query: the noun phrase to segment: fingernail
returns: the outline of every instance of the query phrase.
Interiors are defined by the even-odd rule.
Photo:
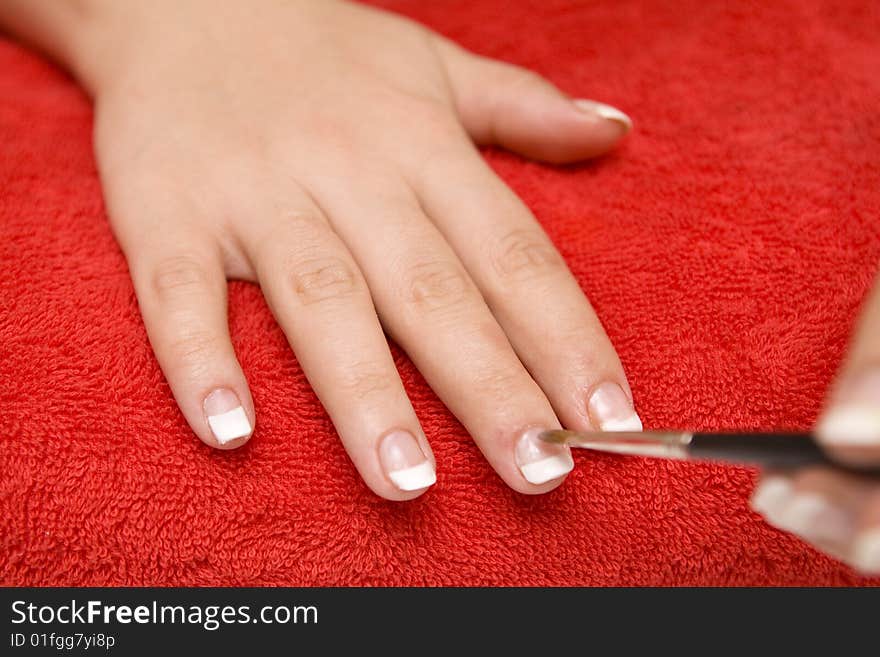
[[[828,541],[836,543],[846,542],[852,533],[852,525],[849,517],[821,495],[813,493],[801,493],[794,496],[777,515],[780,528],[796,534],[811,541]]]
[[[852,534],[852,525],[850,517],[822,496],[814,493],[797,493],[791,483],[783,477],[768,477],[757,486],[751,498],[751,505],[754,510],[764,516],[768,523],[778,528],[798,535],[808,540],[844,543]]]
[[[422,489],[432,485],[436,482],[436,474],[433,464],[423,451],[418,442],[412,434],[406,431],[398,430],[388,434],[382,440],[379,446],[379,455],[380,463],[387,476],[398,489],[404,491],[412,491]]]
[[[867,574],[880,574],[880,529],[872,529],[861,534],[853,543],[852,554],[850,561],[855,568]]]
[[[231,390],[223,388],[215,390],[208,395],[204,402],[204,409],[210,429],[218,443],[225,444],[235,439],[247,436],[252,432],[252,427],[249,419],[236,394]]]
[[[846,400],[841,400],[829,410],[816,428],[819,437],[826,443],[844,446],[880,446],[880,373],[871,373],[845,389]]]
[[[772,524],[777,525],[776,521],[781,515],[782,511],[793,495],[793,488],[786,478],[778,477],[767,477],[756,486],[751,499],[751,506],[753,510],[762,515]]]
[[[517,465],[526,480],[533,484],[542,484],[565,475],[573,469],[574,463],[570,450],[567,446],[547,443],[539,439],[539,435],[544,429],[534,428],[525,432],[516,445],[515,456]]]
[[[584,99],[577,99],[572,102],[579,110],[589,113],[597,115],[601,118],[618,122],[628,131],[632,128],[632,121],[629,116],[620,110],[612,106],[592,100]]]
[[[620,386],[614,383],[606,382],[597,387],[593,392],[589,400],[588,409],[591,421],[596,428],[602,431],[643,431],[643,426],[629,399]]]

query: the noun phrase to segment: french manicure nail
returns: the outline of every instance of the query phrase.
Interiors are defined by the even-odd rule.
[[[414,491],[428,487],[436,483],[436,474],[433,464],[423,451],[415,437],[409,432],[402,430],[398,430],[390,433],[383,438],[379,446],[379,457],[381,466],[394,485],[401,491]]]
[[[524,478],[530,483],[539,485],[560,477],[570,472],[575,465],[569,448],[564,445],[556,445],[542,441],[538,436],[544,429],[534,428],[525,432],[519,440],[516,446],[515,453],[516,462]]]
[[[643,426],[629,399],[620,386],[614,383],[607,382],[598,386],[593,392],[588,403],[588,411],[594,427],[602,431],[642,431]]]
[[[235,439],[250,435],[252,428],[250,421],[236,393],[226,388],[222,388],[213,391],[206,398],[204,402],[204,411],[210,428],[218,443],[225,444]]]
[[[854,567],[864,573],[873,575],[880,574],[880,529],[873,529],[864,532],[853,542],[852,555],[850,561]]]
[[[632,121],[629,116],[620,110],[612,106],[592,100],[584,99],[577,99],[572,102],[576,107],[582,111],[596,115],[604,119],[619,122],[628,132],[632,127]]]

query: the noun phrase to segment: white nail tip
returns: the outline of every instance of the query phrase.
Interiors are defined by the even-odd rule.
[[[233,440],[239,438],[249,435],[252,431],[250,422],[244,409],[241,406],[219,415],[208,416],[207,420],[212,432],[219,443],[224,444]]]
[[[542,484],[562,476],[570,472],[574,467],[574,461],[569,453],[549,457],[535,462],[521,465],[520,469],[525,479],[532,484]]]
[[[852,554],[850,561],[855,568],[867,574],[880,574],[880,529],[875,529],[866,532],[856,539],[853,545]]]
[[[779,478],[768,478],[759,485],[752,496],[751,503],[752,508],[757,512],[767,516],[778,514],[781,509],[788,501],[792,494],[792,487],[785,479]]]
[[[600,422],[600,429],[603,431],[612,431],[641,432],[643,429],[643,425],[638,415],[634,413],[630,416],[622,419],[610,419]]]
[[[403,469],[390,472],[388,476],[397,488],[403,491],[412,491],[421,489],[433,485],[436,481],[436,474],[433,466],[430,461],[426,461],[419,465]]]
[[[630,117],[619,109],[609,105],[595,101],[584,99],[580,99],[573,102],[582,110],[590,111],[605,119],[617,121],[623,124],[628,128],[632,128],[632,121]]]
[[[860,446],[875,446],[880,445],[880,407],[876,407],[864,405],[849,405],[839,407],[829,412],[817,428],[818,433],[825,442],[841,445]]]

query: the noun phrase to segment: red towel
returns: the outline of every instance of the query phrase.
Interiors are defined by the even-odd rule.
[[[833,560],[765,524],[746,507],[755,472],[745,469],[577,453],[577,466],[560,490],[530,498],[507,489],[397,347],[397,364],[438,459],[438,483],[423,497],[407,504],[382,501],[361,483],[255,285],[232,282],[229,302],[232,337],[254,395],[259,428],[248,446],[233,453],[213,451],[194,438],[178,410],[149,347],[123,257],[108,226],[90,144],[92,113],[88,99],[65,74],[9,40],[0,42],[0,579],[3,585],[759,585],[868,583]],[[518,2],[459,0],[436,3],[399,0],[383,4],[422,21],[473,50],[536,69],[570,93],[613,103],[633,116],[637,130],[615,154],[585,166],[552,168],[496,150],[485,153],[490,163],[534,210],[589,295],[621,356],[646,426],[807,428],[814,422],[880,255],[880,4],[841,0],[740,3],[713,1]]]

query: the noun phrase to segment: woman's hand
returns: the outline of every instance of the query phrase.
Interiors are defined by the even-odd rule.
[[[226,280],[241,279],[258,283],[361,476],[377,494],[396,501],[416,497],[435,481],[435,461],[397,372],[382,328],[405,349],[431,386],[469,431],[491,465],[512,488],[525,493],[543,493],[557,486],[574,465],[568,449],[540,444],[535,431],[564,425],[574,429],[640,428],[622,367],[593,310],[548,237],[525,206],[487,166],[472,143],[495,143],[542,162],[565,163],[605,153],[630,129],[628,118],[613,108],[590,101],[573,101],[535,73],[473,55],[413,22],[363,6],[330,0],[125,2],[103,0],[89,18],[89,38],[75,43],[75,70],[96,98],[95,148],[113,229],[127,258],[151,343],[183,414],[201,441],[224,450],[241,446],[257,423],[248,386],[229,339],[226,312]]]
[[[774,474],[764,476],[753,494],[752,507],[776,527],[794,533],[824,551],[850,564],[866,574],[880,574],[880,481],[823,469],[807,469],[792,475]],[[827,449],[841,461],[863,467],[880,467],[880,278],[868,299],[846,363],[836,382],[827,408],[816,429],[817,435]]]

